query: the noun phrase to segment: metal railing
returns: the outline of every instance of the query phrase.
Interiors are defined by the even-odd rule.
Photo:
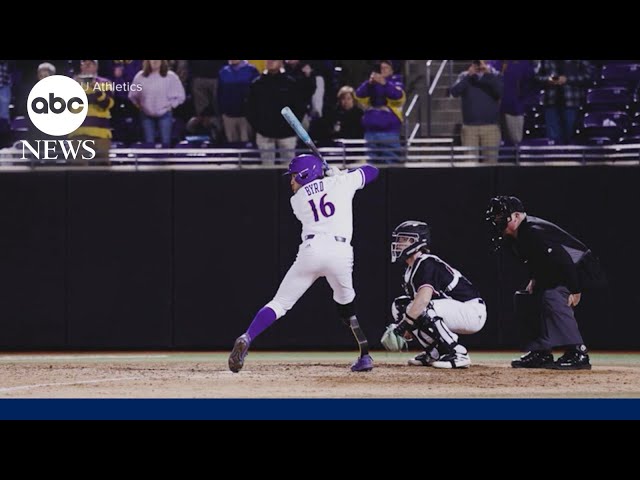
[[[447,60],[443,60],[439,67],[433,80],[431,80],[431,67],[434,60],[427,60],[426,65],[427,110],[427,136],[432,136],[432,96],[446,66],[448,62],[450,66],[450,75],[452,72],[452,62]]]
[[[547,165],[583,165],[599,163],[633,165],[640,165],[640,144],[621,144],[602,146],[563,145],[549,146],[528,146],[489,148],[464,147],[455,145],[453,138],[416,138],[411,135],[408,141],[388,145],[380,144],[374,148],[363,140],[342,140],[331,146],[321,147],[320,152],[330,164],[343,167],[366,162],[378,163],[382,166],[422,167],[502,165],[508,166]],[[284,168],[295,154],[309,152],[305,149],[279,151],[280,158],[272,161],[262,160],[259,149],[191,148],[151,149],[117,148],[110,151],[108,165],[102,164],[104,168],[141,170],[152,168],[234,169],[249,168]],[[50,168],[83,168],[101,165],[89,161],[84,164],[63,160],[40,160],[18,148],[13,147],[0,150],[0,171],[45,169]]]
[[[420,128],[421,120],[421,105],[418,101],[420,96],[418,94],[414,94],[411,101],[406,109],[404,113],[404,136],[405,140],[409,145],[415,137]],[[410,116],[414,109],[416,105],[418,105],[417,114],[417,121],[414,126],[410,134]]]

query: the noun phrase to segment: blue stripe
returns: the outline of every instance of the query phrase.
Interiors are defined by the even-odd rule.
[[[600,419],[607,420],[640,419],[640,399],[183,399],[2,399],[0,403],[0,419],[296,419],[337,420],[356,419],[423,420],[442,419],[483,420],[487,419],[566,420]]]

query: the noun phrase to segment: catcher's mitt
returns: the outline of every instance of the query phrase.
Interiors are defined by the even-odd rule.
[[[387,351],[398,352],[405,350],[408,350],[408,346],[407,341],[403,336],[397,334],[395,330],[398,324],[394,323],[390,323],[387,327],[381,339],[381,343]]]

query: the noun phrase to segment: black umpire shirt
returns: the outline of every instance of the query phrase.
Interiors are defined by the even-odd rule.
[[[530,278],[535,279],[537,289],[548,289],[563,285],[567,287],[571,293],[580,293],[579,277],[576,265],[585,255],[589,251],[588,247],[567,232],[556,225],[543,219],[527,215],[518,228],[518,238],[505,236],[506,245],[510,246],[515,255],[522,259],[529,269]]]

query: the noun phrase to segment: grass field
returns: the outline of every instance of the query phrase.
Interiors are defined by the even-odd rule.
[[[590,353],[593,369],[589,371],[565,372],[537,369],[533,370],[511,369],[509,362],[520,354],[515,352],[471,352],[472,365],[469,369],[451,370],[407,366],[405,360],[416,353],[373,352],[376,367],[371,372],[353,373],[347,368],[355,359],[354,352],[250,352],[241,373],[233,374],[227,368],[228,352],[93,352],[89,353],[0,353],[0,398],[640,398],[640,352],[594,352]]]

